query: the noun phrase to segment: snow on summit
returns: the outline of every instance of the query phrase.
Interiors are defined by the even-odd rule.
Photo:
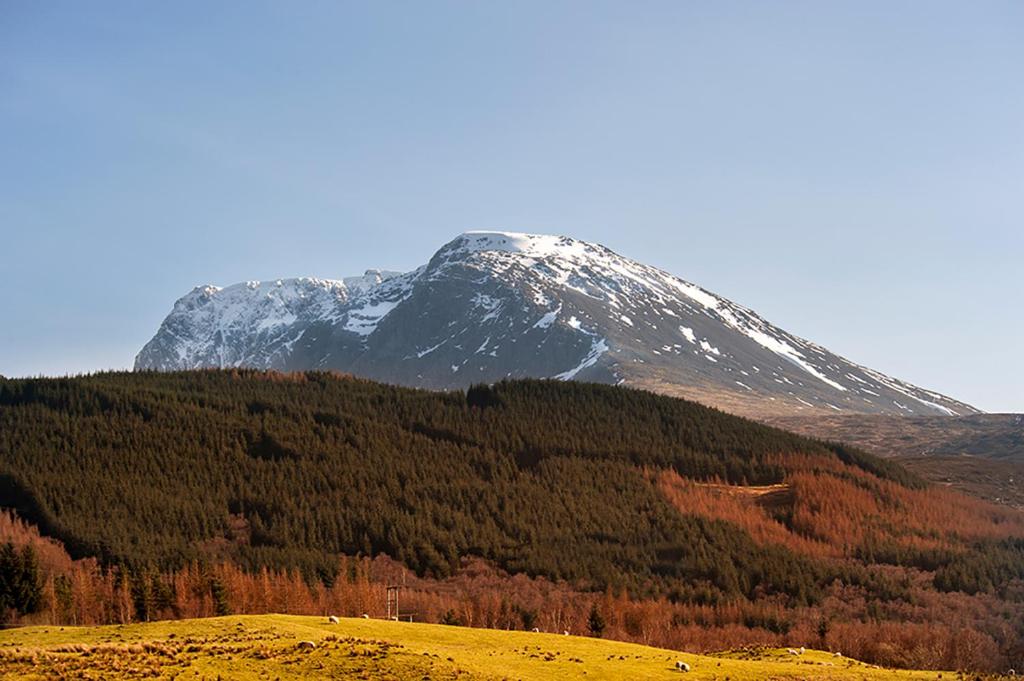
[[[494,251],[525,254],[540,257],[581,255],[589,244],[566,237],[495,231],[469,231],[460,236],[461,247],[471,252]]]
[[[517,376],[619,383],[645,387],[749,412],[766,409],[785,414],[840,411],[897,414],[962,414],[976,411],[970,406],[860,366],[767,322],[753,311],[666,272],[620,255],[603,246],[567,237],[500,231],[469,231],[442,246],[424,266],[407,273],[367,270],[365,275],[334,280],[305,278],[198,287],[178,301],[154,337],[136,357],[136,368],[164,370],[205,367],[248,366],[286,370],[337,369],[379,380],[429,388],[455,388]]]

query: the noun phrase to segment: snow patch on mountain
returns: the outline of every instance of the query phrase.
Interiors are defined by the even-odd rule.
[[[534,324],[532,328],[543,329],[547,329],[554,323],[562,309],[561,304],[557,308],[546,313]]]
[[[584,369],[593,366],[603,354],[609,350],[607,342],[602,338],[596,338],[593,342],[592,346],[589,352],[578,365],[571,369],[556,375],[552,377],[559,380],[572,380]]]
[[[402,301],[392,301],[380,300],[378,301],[367,301],[358,306],[347,311],[347,320],[344,325],[343,329],[363,336],[367,336],[375,331],[380,321]]]

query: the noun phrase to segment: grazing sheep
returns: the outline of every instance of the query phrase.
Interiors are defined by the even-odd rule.
[[[535,627],[533,629],[532,627],[532,632],[535,633],[539,633],[539,628]]]
[[[805,653],[805,649],[802,645],[799,649],[799,654],[802,655]]]
[[[692,669],[688,663],[681,661],[677,661],[675,664],[676,669],[681,672],[685,673],[690,671]]]
[[[1016,676],[1016,672],[1015,669],[1012,668],[1007,671],[1007,675],[1010,676]]]
[[[337,616],[332,615],[328,617],[328,622],[331,624],[337,624],[341,621],[340,620]]]
[[[301,650],[311,650],[316,648],[315,642],[307,640],[303,640],[298,642],[297,647]]]
[[[800,655],[801,653],[795,649],[791,648],[787,649],[787,651],[790,655]]]
[[[369,619],[369,615],[366,613],[364,613],[360,616],[364,619]]]
[[[839,657],[839,658],[843,657],[842,653],[840,652],[834,652],[833,655],[835,657]]]
[[[570,634],[569,630],[564,630],[562,635],[569,636]]]

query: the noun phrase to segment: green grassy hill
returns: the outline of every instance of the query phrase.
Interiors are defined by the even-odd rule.
[[[333,625],[322,617],[266,615],[239,616],[102,627],[36,627],[0,632],[0,679],[44,679],[70,677],[92,679],[176,678],[181,679],[259,679],[340,678],[385,679],[515,679],[545,681],[552,679],[670,679],[682,676],[675,666],[677,659],[692,666],[685,678],[715,680],[820,679],[876,680],[940,678],[936,672],[884,670],[815,650],[796,657],[785,650],[746,651],[716,655],[694,655],[633,644],[558,634],[505,631],[345,618]],[[300,648],[300,640],[314,643],[313,649]]]

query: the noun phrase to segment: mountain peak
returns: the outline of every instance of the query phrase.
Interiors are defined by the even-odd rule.
[[[571,253],[579,253],[589,248],[596,248],[591,244],[564,236],[536,234],[502,231],[466,231],[450,243],[469,252],[498,252],[519,253],[541,257],[564,255]]]

